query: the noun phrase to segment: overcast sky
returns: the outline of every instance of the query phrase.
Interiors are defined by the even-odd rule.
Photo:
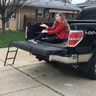
[[[72,3],[75,4],[81,3],[87,1],[85,0],[72,0]]]

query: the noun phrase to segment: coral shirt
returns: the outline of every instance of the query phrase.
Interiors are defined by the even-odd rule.
[[[62,22],[56,22],[56,23],[55,27],[49,27],[48,30],[48,35],[56,35],[61,39],[67,39],[68,37],[68,33],[65,29],[64,27],[64,23]]]

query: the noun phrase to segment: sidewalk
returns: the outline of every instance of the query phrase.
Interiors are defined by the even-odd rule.
[[[96,86],[96,80],[91,80],[87,78],[80,72],[67,65],[62,64],[58,63],[49,64],[44,61],[38,61],[35,57],[31,55],[27,52],[20,50],[19,51],[14,65],[12,65],[4,66],[4,61],[6,54],[7,49],[5,47],[4,49],[0,49],[0,96],[96,96],[96,90],[95,92]]]
[[[44,62],[40,62],[36,59],[35,58],[35,57],[31,55],[31,57],[29,53],[21,50],[19,50],[16,60],[15,65],[11,66],[7,65],[9,66],[4,66],[4,62],[2,61],[4,61],[7,49],[6,48],[4,49],[0,49],[0,96],[62,96],[60,95],[49,88],[41,82],[36,79],[35,78],[30,76],[26,73],[21,70],[19,70],[19,68],[32,67],[30,66],[37,67],[39,66],[37,65],[42,65],[40,64]],[[33,70],[34,74],[33,72],[34,77],[37,72],[38,76],[39,74],[37,70]],[[30,71],[32,70],[31,68]]]

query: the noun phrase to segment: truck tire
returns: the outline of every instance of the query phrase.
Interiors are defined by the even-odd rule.
[[[92,56],[89,69],[88,76],[92,79],[96,80],[96,53]]]

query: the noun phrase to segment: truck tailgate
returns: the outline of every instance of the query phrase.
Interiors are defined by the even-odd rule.
[[[29,52],[35,55],[43,56],[48,57],[50,56],[48,55],[64,55],[67,51],[68,50],[63,47],[55,46],[53,45],[55,44],[53,44],[39,43],[39,42],[36,44],[31,42],[25,41],[15,41],[11,42],[11,45],[15,47],[17,47],[21,49]]]

